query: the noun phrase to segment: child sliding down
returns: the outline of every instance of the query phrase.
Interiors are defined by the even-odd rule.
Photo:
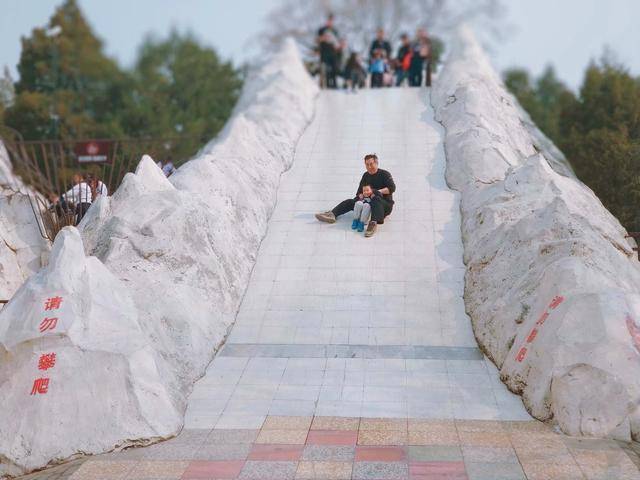
[[[351,228],[359,232],[363,232],[366,224],[368,223],[371,211],[371,206],[370,204],[374,196],[373,188],[369,185],[364,185],[362,189],[362,193],[358,195],[359,200],[355,202],[354,211],[354,217]]]

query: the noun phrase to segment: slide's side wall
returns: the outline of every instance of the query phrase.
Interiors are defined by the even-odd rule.
[[[0,138],[0,299],[6,300],[10,299],[27,278],[38,270],[42,265],[49,251],[48,242],[41,236],[24,187],[19,179],[14,175],[7,151]]]
[[[576,179],[561,153],[539,132],[506,89],[471,32],[466,26],[453,39],[449,58],[431,94],[437,117],[446,129],[447,182],[462,194],[461,207],[465,265],[465,304],[481,347],[500,369],[503,381],[515,392],[521,394],[528,410],[538,419],[555,421],[567,434],[637,438],[640,385],[639,327],[636,319],[640,317],[640,264],[625,237],[625,229],[604,207],[590,189]]]
[[[56,240],[49,266],[27,280],[0,315],[0,397],[7,400],[0,412],[0,475],[22,473],[70,458],[79,453],[99,453],[132,444],[140,444],[177,434],[182,426],[187,397],[195,381],[202,375],[233,323],[276,201],[280,175],[292,165],[296,143],[313,116],[318,87],[307,73],[296,46],[291,41],[249,76],[234,113],[221,135],[167,180],[151,158],[144,156],[135,173],[129,173],[111,197],[99,197],[79,226],[83,241],[72,226],[64,230]],[[49,386],[29,396],[41,344],[58,355]],[[57,325],[47,324],[42,331],[43,300],[54,295],[62,299],[63,311]],[[29,414],[22,418],[14,415],[28,401]],[[64,406],[51,416],[50,405]],[[76,384],[84,378],[91,378],[84,387]]]

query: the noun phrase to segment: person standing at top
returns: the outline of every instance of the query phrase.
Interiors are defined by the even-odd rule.
[[[371,74],[371,88],[381,88],[383,85],[383,81],[384,75],[387,70],[387,65],[385,60],[383,50],[375,50],[370,62],[370,66],[369,70]]]
[[[417,30],[417,36],[415,41],[412,45],[412,56],[409,71],[409,85],[418,87],[422,85],[423,71],[425,68],[425,62],[427,67],[427,79],[426,86],[431,87],[431,66],[429,61],[431,54],[431,41],[423,27]]]
[[[73,205],[75,216],[75,224],[78,225],[91,205],[93,199],[90,186],[80,174],[76,173],[72,178],[73,185],[71,189],[56,198],[50,199],[54,202],[60,203],[66,211],[69,206]]]
[[[364,156],[364,161],[366,170],[361,179],[354,198],[346,199],[340,203],[332,210],[315,214],[317,220],[327,223],[335,223],[337,217],[353,210],[356,205],[356,202],[364,199],[363,188],[368,185],[372,188],[373,196],[370,203],[371,213],[371,219],[368,224],[365,233],[365,237],[370,237],[377,231],[377,225],[384,223],[386,217],[391,213],[394,203],[393,194],[397,188],[390,172],[379,168],[378,163],[378,158],[376,154],[369,154]]]
[[[369,57],[370,59],[374,58],[374,55],[377,50],[383,50],[386,54],[386,58],[391,58],[391,45],[389,41],[385,37],[385,33],[383,28],[378,28],[376,34],[376,38],[372,42],[369,51]]]
[[[334,27],[334,16],[331,12],[327,18],[326,24],[317,31],[317,44],[320,57],[320,67],[321,81],[326,88],[337,88],[336,79],[338,71],[338,60],[340,48],[340,39],[337,31]]]
[[[351,52],[350,56],[345,67],[345,73],[346,87],[351,89],[353,93],[359,88],[364,86],[366,78],[366,72],[361,62],[360,55],[356,52]]]
[[[401,40],[401,44],[398,50],[396,61],[396,86],[400,86],[408,76],[412,58],[412,51],[410,39],[408,33],[403,33],[400,38]]]

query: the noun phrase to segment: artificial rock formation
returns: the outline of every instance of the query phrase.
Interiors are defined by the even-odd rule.
[[[39,270],[44,264],[49,251],[49,244],[41,235],[29,201],[28,191],[19,179],[14,175],[7,151],[0,139],[0,299],[10,299],[23,282],[31,275]]]
[[[155,353],[140,326],[137,312],[126,285],[118,279],[95,257],[86,257],[80,235],[74,227],[67,227],[57,236],[48,266],[30,278],[0,314],[0,396],[3,406],[0,410],[0,474],[17,474],[68,458],[79,452],[96,453],[112,449],[130,439],[169,436],[180,427],[181,413],[170,400],[156,364]]]
[[[431,96],[438,119],[446,128],[447,182],[462,194],[461,210],[465,265],[465,304],[480,346],[500,369],[501,377],[511,390],[522,395],[527,410],[538,419],[556,422],[566,434],[621,438],[640,438],[640,287],[640,263],[625,237],[626,231],[587,187],[576,179],[561,153],[532,126],[489,63],[470,30],[463,28],[453,40],[450,56]]]
[[[78,324],[111,331],[111,338],[121,338],[125,352],[103,352],[104,364],[88,363],[78,354],[72,355],[73,345],[62,335],[56,347],[69,346],[59,358],[60,369],[72,362],[79,378],[65,383],[65,391],[77,391],[75,396],[67,395],[56,418],[48,416],[46,399],[50,399],[62,383],[52,378],[48,393],[40,397],[25,395],[34,404],[32,414],[13,426],[10,436],[19,440],[0,444],[0,473],[21,473],[72,457],[76,453],[99,453],[132,443],[143,443],[177,434],[181,428],[187,397],[227,334],[247,285],[269,217],[274,208],[280,175],[292,165],[296,143],[313,114],[317,87],[307,72],[292,41],[249,76],[234,114],[219,137],[206,146],[200,154],[167,179],[149,156],[143,157],[135,173],[129,173],[111,197],[99,197],[79,226],[89,263],[95,267],[96,274],[81,276],[87,281],[96,276],[114,277],[102,286],[113,293],[100,293],[98,288],[81,288],[81,283],[69,287],[72,294],[79,288],[81,312],[91,313],[95,304],[122,309],[121,318],[109,320],[105,315],[76,320]],[[0,316],[0,324],[16,324],[21,309],[41,307],[42,298],[29,294],[29,283],[22,288]],[[64,271],[77,269],[78,255],[61,255],[55,251],[55,264],[36,277],[48,285],[58,266]],[[36,341],[25,340],[24,353],[12,360],[10,371],[38,372],[33,365]],[[114,394],[105,393],[94,409],[84,384],[90,378],[104,382]],[[104,416],[105,401],[117,417],[95,426],[76,414],[83,407],[95,417]],[[74,424],[77,440],[64,447],[46,448],[44,443],[70,438],[72,430],[54,433],[54,426]],[[41,439],[37,439],[37,422],[49,422]],[[22,395],[31,387],[16,383],[14,395]],[[134,383],[148,375],[147,384],[135,390]],[[144,400],[144,394],[154,394],[153,402]],[[124,391],[121,381],[131,385]],[[9,434],[0,428],[2,439]],[[104,272],[97,274],[100,263]]]

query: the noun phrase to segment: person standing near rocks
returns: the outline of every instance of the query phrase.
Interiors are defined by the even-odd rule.
[[[354,210],[356,202],[362,198],[363,188],[366,184],[372,187],[374,196],[371,202],[371,219],[368,224],[365,234],[366,237],[370,237],[376,232],[378,224],[383,224],[386,216],[390,214],[394,206],[393,195],[396,189],[396,186],[390,172],[379,168],[378,164],[379,162],[376,154],[367,154],[364,158],[366,170],[361,179],[356,194],[354,198],[344,200],[332,210],[325,212],[319,213],[315,215],[318,220],[327,223],[335,223],[337,218],[341,215]]]
[[[396,61],[396,66],[395,70],[396,78],[396,86],[401,86],[405,79],[408,78],[412,57],[412,48],[409,35],[404,32],[401,36],[401,44],[398,50]]]
[[[76,218],[75,219],[75,224],[78,225],[90,207],[93,199],[90,186],[88,184],[80,173],[75,173],[72,178],[73,185],[71,189],[52,200],[62,204],[65,211],[69,205],[73,205]]]

